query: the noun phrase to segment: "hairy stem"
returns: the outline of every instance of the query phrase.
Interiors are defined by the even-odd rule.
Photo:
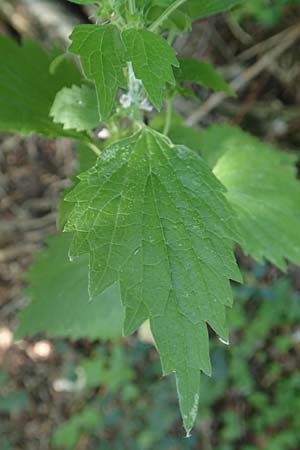
[[[152,24],[151,26],[150,24],[149,30],[153,32],[157,30],[170,15],[179,7],[188,0],[177,0],[167,8]]]

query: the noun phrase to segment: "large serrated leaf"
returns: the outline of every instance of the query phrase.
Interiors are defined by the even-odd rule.
[[[72,62],[65,60],[61,62],[54,74],[50,74],[49,67],[55,56],[47,53],[35,43],[26,39],[21,46],[11,39],[1,35],[0,40],[0,131],[15,131],[23,135],[39,134],[51,137],[61,136],[80,137],[76,132],[64,130],[62,126],[54,123],[49,116],[50,109],[56,94],[62,87],[80,83],[81,75]]]
[[[95,164],[96,160],[96,155],[87,144],[81,142],[76,145],[75,149],[76,153],[78,166],[77,169],[77,173],[79,173],[87,170]],[[59,207],[57,221],[57,227],[59,231],[62,231],[69,215],[73,207],[72,203],[64,201],[64,199],[67,194],[79,181],[75,175],[72,179],[72,185],[63,192]]]
[[[226,194],[228,200],[236,211],[238,216],[243,249],[246,253],[251,255],[260,262],[265,258],[282,269],[286,269],[285,258],[296,264],[300,264],[300,184],[296,177],[295,157],[290,154],[278,151],[269,144],[264,143],[240,129],[225,125],[223,126],[214,126],[199,135],[199,144],[203,151],[203,155],[212,168],[215,174],[228,190]]]
[[[229,279],[241,280],[232,250],[233,240],[237,238],[235,231],[234,215],[223,194],[224,189],[201,158],[194,152],[184,147],[175,146],[165,137],[146,126],[131,137],[105,149],[95,167],[79,176],[80,182],[65,198],[75,204],[64,230],[76,232],[69,254],[73,258],[85,253],[90,254],[90,267],[89,290],[92,297],[119,280],[122,298],[126,313],[124,329],[126,334],[132,333],[149,317],[156,344],[161,356],[164,373],[176,372],[177,376],[181,409],[185,427],[189,431],[192,426],[197,408],[200,370],[210,373],[206,322],[224,339],[229,339],[224,310],[233,303]]]
[[[83,338],[98,339],[113,339],[121,336],[124,314],[120,299],[120,292],[118,284],[115,284],[94,298],[92,302],[88,299],[88,262],[86,257],[80,258],[71,263],[68,258],[68,250],[72,236],[68,234],[64,234],[49,239],[47,248],[43,249],[37,256],[36,262],[30,269],[26,276],[26,280],[29,284],[27,294],[31,299],[29,305],[19,313],[20,324],[16,334],[17,337],[32,336],[45,331],[49,337],[69,337],[73,339]]]
[[[86,76],[90,80],[95,82],[98,97],[99,111],[101,120],[104,121],[109,117],[113,108],[116,93],[118,88],[126,86],[123,70],[124,61],[123,60],[123,46],[118,28],[113,25],[107,25],[103,26],[95,25],[78,25],[74,30],[70,37],[72,43],[68,51],[79,56]]]

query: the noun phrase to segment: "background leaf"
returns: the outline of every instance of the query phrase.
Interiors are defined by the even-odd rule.
[[[286,267],[285,258],[296,264],[300,264],[300,185],[296,177],[295,157],[290,154],[278,151],[272,146],[261,141],[237,128],[226,126],[213,126],[201,134],[201,145],[204,157],[213,169],[215,174],[228,190],[226,197],[236,211],[239,219],[243,250],[261,263],[265,257],[284,271]]]
[[[245,2],[247,0],[187,0],[182,6],[174,12],[179,12],[184,16],[188,16],[192,21],[195,20],[232,9],[233,7],[237,5]],[[165,9],[173,3],[174,3],[174,0],[153,0],[151,4],[152,10],[150,6],[150,13],[149,18],[153,19],[158,17],[161,13],[161,11],[158,7]],[[189,21],[186,22],[187,28],[182,27],[182,25],[177,27],[183,31],[187,30],[189,26]],[[181,24],[184,24],[184,20],[181,18]],[[171,21],[175,15],[171,14]]]
[[[86,85],[78,86],[73,85],[71,88],[64,88],[58,92],[56,96],[50,112],[51,117],[53,117],[54,122],[62,124],[64,129],[72,129],[80,132],[81,131],[91,130],[99,125],[100,121],[96,94],[95,89]]]
[[[96,0],[67,0],[73,3],[86,5],[91,4],[95,4],[96,2]]]
[[[56,94],[63,87],[80,83],[81,75],[74,64],[66,59],[62,60],[54,74],[50,74],[49,66],[58,53],[48,54],[35,43],[26,39],[21,46],[11,39],[1,35],[0,40],[0,131],[16,131],[22,135],[39,134],[51,137],[61,136],[80,137],[77,133],[65,130],[61,125],[55,124],[49,116],[50,109]]]
[[[98,411],[92,407],[85,407],[81,412],[77,414],[72,416],[68,421],[59,426],[54,434],[52,442],[54,448],[64,448],[68,450],[74,449],[80,438],[82,432],[90,433],[97,429],[101,423],[101,418]]]
[[[199,151],[201,145],[200,141],[201,137],[201,133],[193,127],[189,127],[185,126],[182,117],[174,112],[172,114],[171,123],[168,135],[174,144],[183,145],[193,150]],[[151,127],[158,131],[162,132],[163,131],[166,119],[166,114],[163,112],[154,116],[150,123]]]
[[[124,317],[123,308],[121,304],[119,286],[115,284],[94,298],[92,302],[88,299],[88,261],[86,257],[80,258],[71,263],[68,258],[68,250],[72,237],[69,233],[48,239],[48,246],[37,255],[35,263],[26,276],[26,281],[30,284],[25,293],[31,298],[31,302],[19,314],[20,324],[16,334],[18,338],[35,335],[46,331],[49,337],[69,337],[73,339],[77,339],[82,337],[92,339],[112,339],[120,337],[122,333],[122,326]]]
[[[226,82],[222,76],[217,72],[211,64],[203,62],[197,60],[192,58],[188,58],[184,59],[179,59],[180,67],[174,69],[175,76],[178,81],[190,81],[204,87],[211,89],[215,91],[221,91],[233,96],[235,95],[231,88]]]
[[[247,0],[188,0],[188,8],[190,16],[193,20],[197,19],[225,11],[229,10],[235,6],[246,1]]]

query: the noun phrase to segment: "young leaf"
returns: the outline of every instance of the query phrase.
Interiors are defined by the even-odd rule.
[[[137,29],[131,29],[123,32],[122,36],[126,49],[126,60],[132,62],[133,68],[136,78],[141,80],[150,100],[156,109],[160,110],[163,99],[163,94],[166,83],[174,85],[175,81],[172,66],[178,66],[178,62],[176,58],[175,52],[165,39],[160,36],[145,29],[135,30]]]
[[[51,137],[61,136],[80,137],[76,132],[64,130],[62,126],[54,123],[49,116],[50,109],[56,94],[62,87],[80,83],[81,75],[72,62],[65,60],[61,62],[54,74],[50,74],[49,67],[55,55],[51,55],[44,51],[35,43],[26,39],[21,46],[11,39],[1,35],[0,40],[0,131],[15,131],[23,135],[29,135],[35,133]]]
[[[90,256],[89,292],[92,297],[119,280],[125,312],[124,330],[126,334],[132,333],[148,318],[161,357],[164,373],[176,371],[182,415],[187,432],[192,426],[197,408],[200,370],[210,374],[206,322],[224,339],[229,339],[225,316],[225,307],[232,304],[232,296],[229,279],[241,280],[232,249],[232,241],[237,238],[235,231],[234,215],[223,194],[224,189],[201,158],[194,152],[184,147],[174,146],[167,138],[146,126],[131,137],[106,148],[93,168],[79,176],[80,182],[66,197],[67,201],[76,202],[64,230],[76,232],[70,250],[70,257],[76,257],[87,252]]]
[[[236,211],[238,218],[243,250],[261,263],[265,257],[284,271],[286,268],[285,258],[296,264],[300,264],[300,184],[296,177],[295,157],[287,153],[277,151],[272,146],[261,141],[237,128],[225,125],[221,127],[213,126],[203,133],[199,142],[203,150],[204,157],[213,169],[215,174],[228,190],[226,194],[228,200]]]
[[[125,78],[123,72],[123,46],[119,31],[117,27],[113,25],[107,25],[103,26],[95,25],[78,25],[74,30],[70,37],[72,43],[68,51],[79,56],[86,76],[90,80],[95,82],[98,97],[99,111],[101,120],[104,121],[110,116],[118,87],[126,87]]]
[[[78,131],[92,130],[98,126],[100,121],[95,89],[83,84],[81,87],[73,85],[71,88],[64,88],[58,92],[56,96],[50,112],[51,117],[53,117],[54,122],[62,124],[64,129],[74,129]]]
[[[215,91],[221,91],[233,96],[235,95],[230,87],[219,73],[215,70],[213,66],[207,63],[201,62],[195,59],[191,58],[185,59],[179,59],[180,67],[174,69],[175,77],[179,82],[186,81],[190,81],[204,87],[211,89]]]
[[[88,297],[88,262],[87,257],[80,258],[71,263],[68,257],[68,250],[72,237],[68,234],[63,234],[49,239],[47,248],[43,249],[37,256],[36,261],[26,276],[29,286],[26,291],[32,302],[19,313],[20,324],[16,334],[18,338],[26,336],[33,336],[46,330],[49,337],[68,337],[75,339],[83,337],[93,339],[112,339],[121,337],[124,314],[120,299],[120,293],[118,284],[113,285],[90,301]]]

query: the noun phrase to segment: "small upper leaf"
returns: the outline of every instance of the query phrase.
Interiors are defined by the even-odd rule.
[[[211,89],[215,91],[222,91],[232,96],[235,95],[230,87],[219,73],[215,70],[213,66],[208,63],[201,62],[195,59],[191,58],[185,59],[179,59],[180,67],[174,69],[175,76],[178,81],[190,81],[204,87]]]
[[[55,123],[59,123],[63,125],[64,129],[73,129],[80,131],[90,130],[97,127],[100,121],[95,89],[83,84],[81,87],[75,85],[70,88],[64,88],[57,93],[56,97],[51,109],[50,114],[52,116]]]
[[[200,135],[199,143],[203,151],[203,155],[213,169],[215,174],[228,190],[226,194],[228,200],[236,211],[239,221],[239,225],[243,248],[246,253],[251,255],[261,263],[264,257],[285,271],[286,265],[285,258],[296,264],[300,264],[300,184],[296,177],[295,157],[290,154],[278,151],[270,145],[263,142],[237,128],[225,125],[221,127],[213,126]]]
[[[56,55],[47,53],[32,41],[25,40],[21,46],[11,39],[1,35],[0,40],[0,131],[16,131],[23,135],[29,135],[35,133],[52,137],[61,136],[80,137],[75,132],[64,130],[62,126],[53,122],[49,115],[50,109],[55,97],[56,93],[64,87],[80,83],[81,75],[72,61],[62,60],[54,73],[50,74],[49,67]]]
[[[113,108],[115,98],[118,87],[125,87],[126,84],[123,72],[123,67],[124,63],[123,58],[124,49],[118,28],[113,25],[107,25],[103,26],[95,25],[78,25],[74,30],[70,37],[72,43],[69,49],[71,53],[77,54],[80,58],[86,77],[95,82],[98,98],[99,109],[100,117],[102,121],[106,120],[110,115]]]
[[[26,276],[29,286],[26,291],[32,302],[19,313],[20,324],[16,334],[20,338],[26,336],[32,336],[45,331],[49,337],[69,337],[75,339],[83,337],[93,339],[109,339],[121,337],[124,314],[123,308],[121,304],[119,286],[116,284],[107,289],[90,302],[88,296],[88,262],[86,257],[80,258],[71,263],[68,257],[68,250],[72,236],[65,234],[49,239],[47,248],[43,249],[37,256],[36,262],[30,269]]]
[[[231,305],[232,297],[229,279],[241,279],[232,250],[232,242],[236,237],[233,212],[227,203],[223,194],[224,189],[201,158],[194,152],[184,147],[175,146],[162,135],[145,127],[133,136],[105,149],[94,167],[80,176],[80,182],[65,198],[75,203],[66,226],[66,231],[76,231],[69,255],[73,257],[86,253],[90,253],[90,266],[89,289],[92,297],[119,280],[121,285],[121,294],[125,309],[125,333],[132,333],[148,318],[162,361],[165,374],[176,370],[182,412],[186,429],[189,430],[192,426],[197,408],[199,392],[199,371],[210,372],[206,322],[224,339],[229,339],[225,316],[225,306]]]
[[[126,60],[132,62],[133,68],[136,78],[141,80],[151,102],[159,110],[163,100],[163,94],[166,83],[174,84],[175,82],[172,66],[178,66],[179,64],[176,58],[175,52],[165,39],[156,34],[144,29],[139,30],[131,29],[123,32],[122,36],[126,49]]]

